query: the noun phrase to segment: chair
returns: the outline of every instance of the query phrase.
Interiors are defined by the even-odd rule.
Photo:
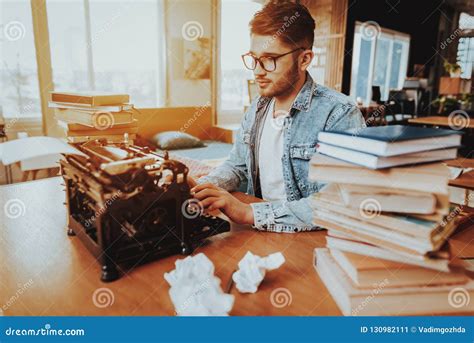
[[[23,182],[28,180],[31,175],[31,179],[34,180],[37,178],[37,174],[42,170],[47,170],[47,176],[50,177],[56,175],[59,171],[58,161],[62,156],[58,154],[52,154],[50,155],[43,155],[30,157],[22,160],[16,163],[21,171],[22,175],[21,181]],[[18,148],[23,149],[26,151],[31,149],[31,144],[26,138],[28,138],[28,134],[25,132],[20,132],[16,135],[20,141],[23,139],[25,143]],[[3,151],[3,145],[2,148]]]
[[[380,86],[372,86],[372,101],[378,104],[382,103],[381,102],[381,91]]]
[[[408,95],[408,90],[390,90],[388,99],[386,102],[386,110],[385,117],[389,125],[403,124],[407,124],[409,119],[416,117],[416,101]]]

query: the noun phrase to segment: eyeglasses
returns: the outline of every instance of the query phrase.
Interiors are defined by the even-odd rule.
[[[276,68],[276,60],[282,57],[292,53],[301,49],[305,50],[304,46],[298,48],[283,54],[275,56],[263,56],[259,58],[256,57],[250,53],[245,54],[241,56],[244,64],[247,69],[251,70],[255,70],[257,66],[257,61],[263,69],[268,72],[273,72]]]

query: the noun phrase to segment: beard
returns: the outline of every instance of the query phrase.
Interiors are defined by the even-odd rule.
[[[279,96],[290,92],[299,79],[298,66],[296,63],[290,69],[281,76],[278,80],[270,82],[266,88],[259,88],[259,95],[266,97],[272,97]]]

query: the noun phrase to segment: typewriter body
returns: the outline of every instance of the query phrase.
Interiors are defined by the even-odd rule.
[[[83,155],[65,155],[61,163],[61,172],[65,182],[66,196],[66,204],[68,211],[68,234],[79,238],[102,265],[101,280],[107,282],[119,278],[119,269],[132,267],[157,258],[177,253],[188,254],[205,238],[231,230],[228,221],[202,213],[196,200],[191,197],[187,180],[188,168],[180,162],[169,159],[168,154],[152,152],[147,148],[121,143],[112,144],[99,140],[95,140],[74,145]]]

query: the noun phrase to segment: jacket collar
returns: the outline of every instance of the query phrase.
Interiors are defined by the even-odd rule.
[[[307,112],[310,107],[312,96],[315,92],[315,89],[317,85],[312,78],[308,72],[306,72],[306,80],[303,86],[299,92],[292,105],[292,109],[294,109]],[[260,97],[257,103],[257,113],[270,102],[272,98],[270,97]],[[291,115],[295,111],[290,111]]]

